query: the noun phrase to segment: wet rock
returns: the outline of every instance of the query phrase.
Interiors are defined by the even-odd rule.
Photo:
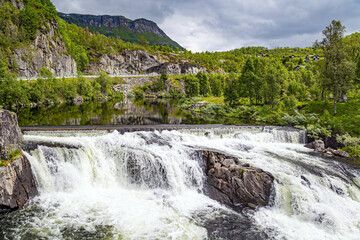
[[[304,176],[302,174],[301,177],[302,181],[303,179],[302,184],[307,186],[310,187],[311,185],[310,181]]]
[[[329,156],[336,156],[340,157],[349,158],[349,153],[345,151],[341,150],[335,150],[331,148],[327,148],[322,151],[324,155]]]
[[[240,210],[246,207],[255,208],[261,206],[265,206],[269,204],[270,199],[272,192],[274,177],[269,173],[257,168],[246,165],[238,165],[239,161],[236,157],[228,156],[222,153],[210,151],[203,151],[203,165],[207,177],[204,189],[204,193],[211,198],[229,206],[230,207],[236,210]]]
[[[18,159],[11,163],[9,166],[0,168],[0,211],[5,211],[12,210],[21,209],[28,200],[36,196],[38,192],[34,176],[32,172],[30,163],[27,158],[23,155]]]
[[[321,140],[317,140],[305,145],[305,147],[312,149],[314,149],[316,151],[323,152],[321,151],[325,150],[325,145],[323,141]]]
[[[22,134],[18,125],[16,114],[6,111],[0,111],[0,160],[2,161],[2,165],[7,165],[0,168],[0,210],[15,210],[23,207],[27,201],[38,193],[34,176],[31,169],[30,163],[26,157],[22,154],[21,150]]]

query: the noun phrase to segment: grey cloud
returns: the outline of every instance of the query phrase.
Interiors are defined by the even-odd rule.
[[[194,51],[217,50],[222,50],[251,45],[260,45],[269,47],[286,46],[311,46],[314,41],[321,36],[321,31],[334,19],[341,20],[350,32],[358,31],[360,4],[359,0],[238,0],[149,0],[53,0],[59,11],[95,14],[123,15],[129,18],[134,19],[143,17],[157,22],[169,36],[184,46]]]

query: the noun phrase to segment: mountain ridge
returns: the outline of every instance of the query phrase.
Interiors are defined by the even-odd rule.
[[[183,49],[183,47],[166,35],[166,33],[161,29],[160,29],[156,23],[150,20],[143,18],[132,20],[120,15],[115,16],[109,15],[98,15],[86,14],[66,13],[58,12],[58,16],[70,24],[74,24],[84,28],[88,28],[90,32],[94,34],[94,33],[98,32],[105,35],[109,37],[119,38],[127,42],[137,43],[141,43],[143,36],[149,45],[159,45],[168,46],[175,48]]]

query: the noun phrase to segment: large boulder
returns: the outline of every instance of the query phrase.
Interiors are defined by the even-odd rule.
[[[274,179],[273,175],[258,168],[252,167],[247,164],[241,164],[237,158],[213,151],[203,151],[202,153],[205,173],[207,178],[204,187],[204,193],[211,198],[220,202],[236,210],[240,210],[246,207],[254,208],[268,205],[272,194],[273,184]]]
[[[23,207],[28,200],[38,194],[35,178],[31,169],[31,165],[27,158],[23,154],[21,150],[21,142],[23,137],[20,129],[18,125],[16,114],[6,111],[0,111],[0,187],[0,211],[15,210]]]

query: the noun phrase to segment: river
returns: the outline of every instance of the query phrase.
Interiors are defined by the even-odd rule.
[[[30,159],[41,193],[21,210],[0,217],[0,225],[5,239],[187,239],[328,239],[360,239],[360,171],[348,165],[324,158],[303,147],[305,133],[279,128],[266,128],[259,130],[229,129],[164,131],[123,133],[102,131],[40,132],[27,132],[23,143],[26,156]],[[255,210],[246,210],[238,213],[203,195],[204,177],[197,150],[208,149],[224,152],[239,157],[240,161],[262,169],[273,174],[275,178],[273,200],[269,206]]]
[[[76,105],[67,103],[61,104],[56,104],[48,106],[40,106],[32,108],[22,108],[17,111],[20,126],[74,126],[97,125],[146,125],[169,124],[234,124],[243,123],[240,119],[230,118],[220,118],[214,117],[206,119],[200,116],[194,115],[177,107],[178,100],[159,100],[155,99],[137,100],[128,99],[124,101],[109,100],[111,101],[97,101],[85,102],[80,105]]]

